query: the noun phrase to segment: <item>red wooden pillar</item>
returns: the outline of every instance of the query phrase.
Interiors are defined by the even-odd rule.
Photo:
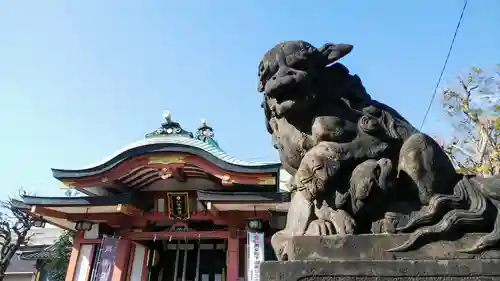
[[[228,245],[227,256],[227,281],[237,281],[239,276],[239,239],[238,235],[237,228],[230,228],[229,231]]]
[[[126,239],[121,239],[118,247],[115,262],[114,268],[111,281],[125,281],[125,278],[127,274],[128,268],[128,263],[130,259],[130,255],[131,247],[132,244],[130,240]]]
[[[65,279],[65,281],[73,281],[77,264],[78,261],[81,244],[81,240],[83,239],[83,234],[82,232],[78,232],[75,236],[75,238],[73,244],[69,262]]]

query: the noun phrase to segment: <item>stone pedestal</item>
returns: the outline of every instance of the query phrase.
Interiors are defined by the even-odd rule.
[[[408,235],[357,235],[322,237],[297,237],[291,238],[287,252],[290,261],[282,262],[264,262],[261,268],[261,281],[327,281],[340,280],[344,281],[365,280],[375,280],[379,281],[392,280],[460,281],[479,280],[500,280],[500,250],[491,250],[475,255],[456,252],[456,249],[467,248],[473,245],[482,234],[470,234],[453,241],[442,241],[430,243],[412,251],[401,253],[391,253],[384,250],[398,246],[408,239]]]

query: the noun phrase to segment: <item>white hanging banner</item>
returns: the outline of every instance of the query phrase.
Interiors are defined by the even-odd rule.
[[[264,260],[264,234],[261,232],[247,232],[247,267],[246,265],[247,273],[247,277],[246,281],[260,281],[260,265]]]

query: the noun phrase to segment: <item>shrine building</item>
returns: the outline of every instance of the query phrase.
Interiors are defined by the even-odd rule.
[[[275,231],[283,228],[291,194],[279,186],[285,174],[278,163],[261,163],[239,160],[225,153],[216,142],[213,129],[204,121],[194,134],[184,129],[180,124],[171,120],[170,114],[166,112],[160,128],[146,135],[144,139],[127,146],[97,164],[80,169],[52,169],[53,176],[68,188],[77,190],[86,196],[68,197],[47,197],[23,196],[23,209],[34,216],[53,225],[76,232],[65,281],[229,281],[248,280],[248,274],[257,274],[258,267],[250,262],[275,259],[268,240]],[[249,238],[256,245],[261,245],[261,250],[248,250]]]

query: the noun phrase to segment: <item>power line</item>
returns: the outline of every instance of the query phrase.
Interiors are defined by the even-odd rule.
[[[430,101],[423,119],[420,128],[421,131],[422,129],[428,116],[430,110],[435,98],[436,94],[437,91],[441,81],[448,62],[455,40],[457,36],[458,31],[462,22],[463,17],[469,0],[465,0],[464,3],[454,34],[451,43],[449,47],[448,52],[441,71],[433,92],[433,94]]]

